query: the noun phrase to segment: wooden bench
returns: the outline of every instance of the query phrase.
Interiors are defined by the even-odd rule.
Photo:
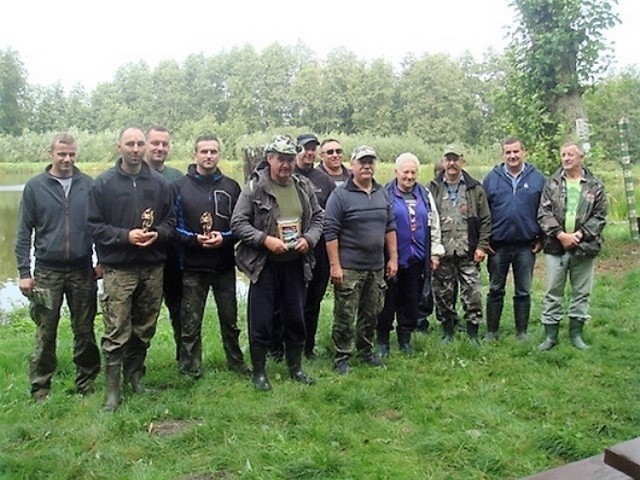
[[[582,460],[568,464],[527,477],[522,480],[629,480],[633,478],[625,474],[606,464],[604,460],[604,454],[600,454],[595,456]]]
[[[633,440],[627,441],[605,449],[604,458],[604,462],[629,476],[634,479],[640,479],[640,437]]]

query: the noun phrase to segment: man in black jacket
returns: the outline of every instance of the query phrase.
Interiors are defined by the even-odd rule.
[[[92,262],[92,244],[87,225],[87,199],[93,180],[74,166],[77,152],[77,146],[74,137],[67,133],[54,135],[49,152],[51,163],[44,172],[29,180],[25,186],[20,207],[15,252],[20,276],[19,289],[31,302],[30,312],[36,327],[36,346],[30,360],[30,378],[32,398],[37,401],[47,399],[56,365],[56,339],[62,301],[64,295],[70,312],[70,321],[74,336],[73,358],[76,366],[76,388],[79,393],[89,392],[100,369],[100,358],[93,327],[96,310],[96,282]],[[31,275],[30,259],[31,239],[35,233],[35,272]]]
[[[130,383],[135,393],[144,393],[146,390],[141,381],[144,375],[146,354],[155,331],[162,300],[163,266],[166,259],[165,246],[174,235],[175,221],[172,206],[172,193],[169,185],[163,177],[144,162],[145,136],[139,128],[130,127],[122,131],[117,145],[121,155],[115,166],[97,177],[89,198],[89,227],[94,240],[99,262],[104,267],[104,292],[101,298],[103,308],[105,329],[102,341],[106,364],[107,397],[105,411],[114,411],[120,403],[120,370],[123,370],[125,382]]]
[[[196,162],[188,167],[188,173],[173,184],[180,264],[183,271],[183,297],[181,310],[180,367],[182,373],[198,379],[202,374],[202,347],[201,328],[206,300],[210,287],[214,294],[222,339],[228,368],[241,373],[248,373],[239,344],[239,330],[237,320],[236,280],[234,246],[235,240],[230,228],[230,218],[240,193],[240,186],[236,181],[222,174],[218,166],[221,155],[220,141],[214,136],[204,135],[196,139],[193,157]]]

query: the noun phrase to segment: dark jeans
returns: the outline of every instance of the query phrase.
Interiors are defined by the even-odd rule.
[[[164,266],[163,281],[163,290],[164,302],[168,310],[170,320],[174,334],[174,339],[176,347],[176,360],[179,356],[179,349],[181,333],[181,329],[180,312],[183,292],[182,277],[182,272],[179,267],[179,262],[174,248],[170,247],[167,259]]]
[[[396,277],[387,282],[388,287],[385,293],[384,306],[378,318],[377,331],[380,334],[387,334],[392,330],[392,326],[395,314],[397,313],[398,332],[401,333],[405,332],[410,333],[415,330],[418,316],[418,307],[422,291],[422,276],[424,269],[424,262],[417,262],[409,266],[403,268],[399,268]]]
[[[313,272],[313,279],[308,283],[304,308],[305,330],[306,330],[305,353],[312,353],[315,346],[315,338],[317,330],[321,304],[327,288],[330,274],[329,264],[324,240],[321,240],[314,250],[316,262]]]
[[[284,344],[288,347],[303,347],[305,340],[304,307],[306,285],[304,279],[302,259],[286,262],[279,262],[267,261],[257,281],[250,285],[248,299],[248,318],[249,336],[251,345],[266,347],[272,345],[274,334],[273,314],[278,307],[282,324]]]
[[[533,272],[535,263],[535,255],[531,249],[531,245],[527,244],[518,244],[516,245],[505,245],[494,248],[496,253],[489,255],[488,268],[490,279],[489,291],[487,297],[487,302],[502,302],[504,298],[506,281],[510,266],[512,267],[514,282],[514,300],[529,300],[531,288]]]

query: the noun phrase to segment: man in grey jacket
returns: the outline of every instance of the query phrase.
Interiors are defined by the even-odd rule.
[[[74,166],[78,149],[74,137],[67,133],[54,135],[49,152],[51,163],[44,172],[29,180],[25,186],[20,207],[15,252],[20,276],[19,287],[21,292],[30,299],[30,314],[36,326],[36,346],[30,360],[30,378],[32,398],[37,401],[45,400],[50,393],[51,382],[56,366],[56,340],[62,302],[65,296],[70,312],[70,321],[74,336],[73,357],[76,368],[76,388],[79,393],[87,393],[92,390],[94,380],[100,369],[100,357],[94,333],[94,320],[96,312],[96,277],[92,264],[92,242],[87,226],[87,201],[93,180]],[[35,272],[31,275],[30,260],[31,238],[35,233]]]
[[[242,190],[231,219],[231,229],[240,242],[236,254],[237,267],[250,279],[248,311],[250,351],[253,369],[253,383],[258,390],[270,390],[271,386],[265,371],[267,350],[273,339],[273,313],[279,306],[285,346],[285,355],[291,378],[300,383],[311,384],[315,381],[302,371],[301,361],[305,340],[304,305],[307,281],[311,280],[314,263],[313,250],[321,237],[324,213],[318,202],[313,185],[304,177],[293,174],[294,162],[299,148],[291,138],[279,135],[265,148],[267,167],[257,171]]]

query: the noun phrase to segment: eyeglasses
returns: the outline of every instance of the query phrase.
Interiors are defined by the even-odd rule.
[[[443,163],[456,163],[461,161],[462,159],[462,157],[447,157],[443,159]]]
[[[328,155],[333,155],[334,153],[338,155],[344,154],[343,153],[343,149],[328,149],[330,150],[326,150],[324,153]]]

